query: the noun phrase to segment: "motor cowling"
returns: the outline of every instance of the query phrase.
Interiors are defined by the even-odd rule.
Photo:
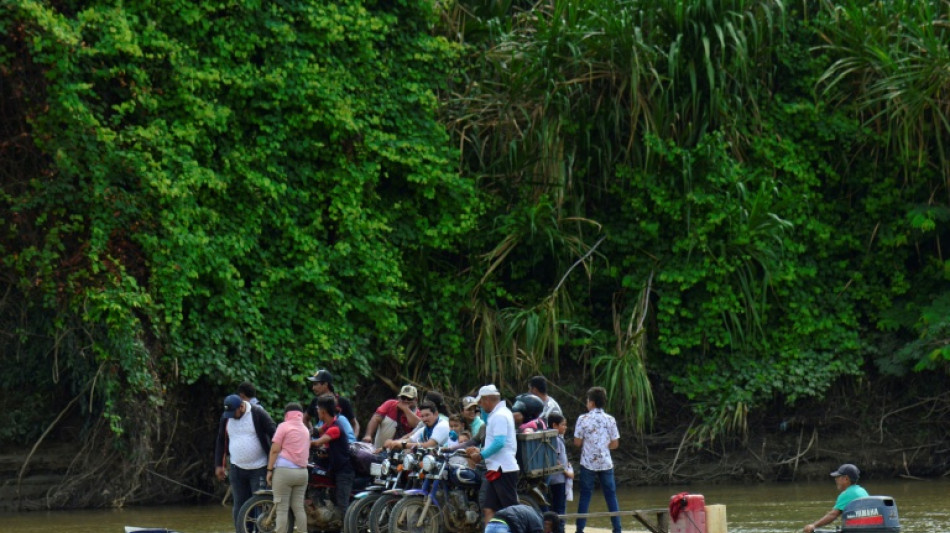
[[[886,496],[870,496],[863,498],[859,498],[849,503],[842,514],[842,533],[848,532],[859,533],[899,533],[900,529],[898,513],[896,503],[893,498]]]

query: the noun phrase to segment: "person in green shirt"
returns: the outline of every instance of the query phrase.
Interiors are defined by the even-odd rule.
[[[869,495],[865,489],[857,484],[860,474],[859,468],[852,464],[843,464],[835,471],[830,474],[834,479],[839,493],[834,506],[828,513],[818,520],[813,523],[807,525],[803,528],[804,533],[812,533],[819,527],[829,524],[841,516],[847,505],[856,499],[866,497]]]

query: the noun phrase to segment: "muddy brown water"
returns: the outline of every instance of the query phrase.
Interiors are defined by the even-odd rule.
[[[703,494],[707,504],[725,504],[729,533],[764,533],[801,531],[804,525],[817,519],[830,509],[836,494],[834,483],[830,480],[826,483],[768,484],[650,487],[620,488],[621,510],[665,508],[671,495],[684,491]],[[10,513],[0,513],[0,533],[122,533],[125,525],[166,527],[184,533],[230,533],[231,508],[219,505],[198,506],[131,507],[119,510],[73,511],[49,511]],[[903,533],[950,533],[950,479],[917,481],[884,481],[866,480],[862,484],[871,494],[893,496],[897,503]],[[594,494],[591,511],[605,511],[600,491]],[[607,518],[589,521],[589,533],[596,527],[610,528]],[[624,518],[625,531],[644,531],[628,518]],[[569,502],[569,512],[576,511],[576,502]],[[566,531],[574,533],[573,524],[569,522]]]

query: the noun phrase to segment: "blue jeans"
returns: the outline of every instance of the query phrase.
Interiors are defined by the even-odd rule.
[[[241,525],[239,521],[239,512],[244,503],[258,490],[262,488],[266,485],[266,466],[256,469],[244,469],[230,464],[229,478],[234,506],[233,509],[233,517],[235,528],[238,533],[242,531]]]
[[[619,511],[619,505],[616,493],[616,488],[613,469],[598,471],[594,471],[581,466],[579,480],[580,494],[577,513],[582,514],[588,512],[594,488],[595,477],[599,479],[606,503],[608,511],[613,512]],[[621,521],[619,516],[612,516],[611,520],[613,533],[621,533]],[[576,533],[583,533],[587,518],[577,518],[576,523]]]
[[[560,483],[549,485],[549,493],[551,501],[551,510],[557,514],[562,515],[566,513],[566,488],[565,483]]]
[[[565,483],[549,484],[549,492],[551,503],[550,510],[560,515],[566,514],[566,487]],[[564,531],[564,520],[560,518],[560,531]]]
[[[355,479],[355,474],[354,470],[348,470],[346,471],[334,472],[335,490],[335,503],[339,510],[345,514],[351,498],[351,494]]]
[[[506,523],[498,521],[489,521],[484,530],[484,533],[512,533],[509,527]]]

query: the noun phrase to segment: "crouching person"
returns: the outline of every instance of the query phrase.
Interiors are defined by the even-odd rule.
[[[518,504],[499,509],[489,521],[485,528],[485,533],[545,533],[544,526],[541,515],[532,507],[524,504]]]

